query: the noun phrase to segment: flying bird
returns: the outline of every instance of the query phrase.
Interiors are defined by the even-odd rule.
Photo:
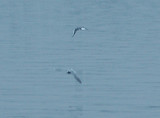
[[[82,31],[87,30],[89,30],[87,28],[83,27],[79,27],[75,28],[75,29],[72,36],[73,38],[74,36],[75,35],[77,31],[82,30]]]
[[[74,75],[73,76],[79,83],[83,83],[82,82],[78,76],[77,77],[76,71],[71,68],[72,69],[63,69],[59,68],[55,68],[54,67],[55,71],[62,72],[62,71],[66,71],[67,75],[68,74]]]
[[[67,74],[72,74],[76,80],[80,83],[82,83],[82,82],[78,76],[76,75],[76,71],[75,71],[72,69],[71,69],[67,71]]]

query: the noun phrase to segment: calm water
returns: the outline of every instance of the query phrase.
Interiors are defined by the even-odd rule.
[[[159,0],[99,0],[81,0],[79,1],[71,0],[0,0],[0,90],[0,118],[159,118],[160,116],[160,13]],[[76,70],[83,82],[81,86],[73,77],[66,74],[66,68],[72,68]],[[73,29],[78,26],[85,26],[90,30],[77,32],[74,38],[71,37]],[[55,71],[55,69],[61,69],[62,71]]]

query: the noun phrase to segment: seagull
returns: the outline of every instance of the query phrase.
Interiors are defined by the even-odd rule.
[[[76,71],[71,68],[69,69],[55,68],[54,69],[54,70],[59,72],[66,71],[67,75],[68,74],[74,75],[73,76],[81,85],[82,82],[78,76],[76,75]]]
[[[76,71],[75,71],[72,69],[71,69],[67,71],[67,74],[72,74],[77,81],[81,84],[82,82],[78,76],[76,75]]]
[[[74,36],[75,35],[77,31],[81,30],[85,31],[83,30],[89,30],[87,28],[83,27],[79,27],[75,28],[75,29],[72,36],[73,38]]]

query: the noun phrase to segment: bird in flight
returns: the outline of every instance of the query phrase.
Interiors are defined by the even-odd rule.
[[[80,83],[82,83],[82,82],[78,76],[76,75],[76,71],[75,71],[72,69],[71,69],[67,71],[67,74],[72,74],[76,80]]]
[[[61,72],[62,71],[66,71],[67,75],[68,74],[74,75],[73,76],[81,85],[82,82],[78,76],[77,77],[76,71],[71,68],[72,69],[65,69],[55,68],[55,71]]]
[[[82,31],[87,30],[89,30],[87,28],[83,27],[79,27],[75,28],[75,29],[72,36],[73,38],[74,36],[75,35],[77,31],[82,30]]]

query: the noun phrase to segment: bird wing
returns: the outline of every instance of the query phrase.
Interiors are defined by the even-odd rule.
[[[74,37],[74,36],[77,31],[77,29],[75,29],[73,34],[72,37]]]
[[[78,30],[82,30],[80,29],[82,28],[78,27],[74,30],[73,36],[72,34],[72,38],[76,33]]]
[[[82,82],[78,76],[74,73],[73,74],[74,78],[80,83],[82,83]]]

